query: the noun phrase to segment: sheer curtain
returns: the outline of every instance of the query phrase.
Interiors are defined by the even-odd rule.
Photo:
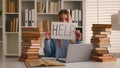
[[[113,28],[110,39],[111,41],[111,47],[109,49],[110,52],[116,53],[120,53],[120,41],[119,43],[120,39],[120,32],[119,28],[117,29],[113,29],[116,28],[116,24],[118,26],[120,27],[120,23],[119,26],[118,23],[110,18],[112,18],[112,16],[116,16],[114,17],[116,21],[117,19],[117,14],[119,9],[120,11],[120,0],[85,0],[85,37],[86,35],[85,39],[85,43],[90,43],[91,35],[92,37],[92,32],[91,30],[92,24],[96,23],[107,24],[112,24],[113,26]]]

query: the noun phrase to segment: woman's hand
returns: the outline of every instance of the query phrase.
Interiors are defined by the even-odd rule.
[[[51,37],[51,31],[46,32],[46,36],[45,34],[46,39],[48,39],[48,41]]]
[[[81,40],[82,39],[82,35],[80,31],[78,30],[75,31],[76,38],[77,40]]]

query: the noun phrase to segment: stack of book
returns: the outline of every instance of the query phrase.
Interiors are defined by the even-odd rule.
[[[39,28],[22,28],[22,44],[21,55],[19,59],[20,61],[24,61],[24,62],[28,60],[39,59],[39,53],[38,53],[40,46],[41,43],[40,32]]]
[[[93,35],[91,39],[91,43],[93,44],[93,48],[91,54],[91,60],[93,60],[103,62],[115,61],[116,59],[114,55],[114,54],[109,53],[108,47],[112,46],[110,44],[110,36],[112,29],[112,25],[110,24],[93,24],[92,27]]]

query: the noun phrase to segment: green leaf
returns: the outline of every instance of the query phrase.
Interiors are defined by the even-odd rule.
[[[0,10],[0,17],[2,14],[2,10]]]

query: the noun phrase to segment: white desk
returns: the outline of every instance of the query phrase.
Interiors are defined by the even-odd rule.
[[[65,66],[49,67],[34,67],[37,68],[120,68],[120,58],[118,59],[116,60],[118,61],[112,62],[103,62],[89,61],[81,62],[69,63],[65,63]]]

